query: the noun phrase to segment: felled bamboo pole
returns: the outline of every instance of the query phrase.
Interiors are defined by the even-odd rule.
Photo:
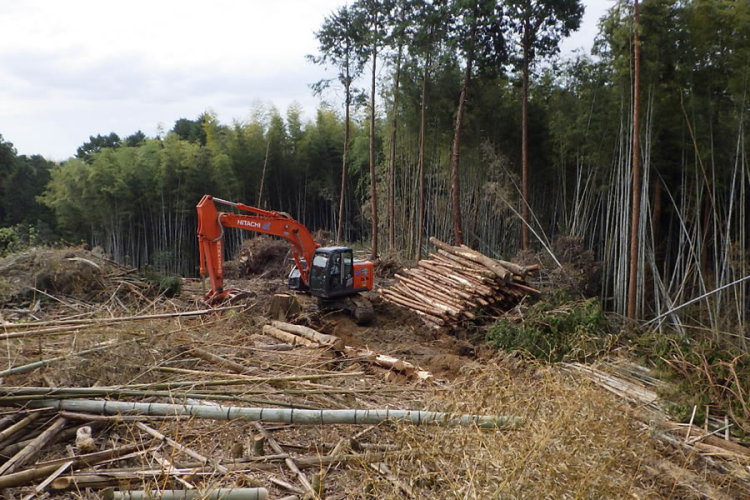
[[[284,459],[285,463],[290,470],[295,473],[306,492],[311,495],[312,498],[317,498],[315,491],[305,475],[299,468],[292,457],[288,457]],[[277,454],[283,453],[284,451],[270,433],[258,422],[254,422],[254,426],[263,436],[274,451]]]
[[[80,356],[120,346],[140,340],[140,338],[119,343],[112,341],[106,341],[92,348],[81,351],[39,361],[11,368],[6,370],[0,371],[0,377],[5,377],[11,375],[25,373],[58,361],[68,360],[73,356]]]
[[[95,488],[118,486],[129,483],[136,483],[141,484],[144,479],[162,480],[169,477],[185,475],[214,477],[216,471],[212,468],[206,468],[196,464],[189,464],[183,467],[169,470],[159,469],[144,470],[131,468],[127,469],[103,469],[97,472],[78,472],[74,475],[60,477],[52,482],[51,488],[55,490]],[[329,466],[347,463],[366,463],[372,461],[381,461],[387,458],[398,458],[415,456],[414,452],[404,451],[387,452],[371,452],[332,456],[312,456],[295,458],[295,462],[300,469],[309,468],[319,469],[323,466]],[[246,459],[238,463],[227,465],[232,472],[244,473],[263,471],[277,471],[279,466],[275,461],[287,459],[289,454],[278,455]]]
[[[134,444],[92,453],[71,458],[60,459],[36,465],[28,469],[0,476],[0,489],[25,485],[43,477],[48,476],[55,471],[62,465],[72,461],[71,467],[75,468],[85,466],[89,467],[98,463],[129,454],[143,448],[144,444]]]
[[[41,413],[39,412],[34,412],[24,417],[24,418],[0,432],[0,443],[2,443],[21,431],[40,417]]]
[[[274,327],[300,336],[323,345],[329,346],[337,350],[341,350],[344,346],[343,340],[336,336],[321,333],[311,328],[306,327],[302,325],[297,325],[280,321],[272,321],[271,324]]]
[[[254,370],[239,363],[237,363],[200,348],[196,347],[192,347],[189,351],[194,355],[204,360],[226,368],[236,373],[245,374],[252,373]]]
[[[54,469],[51,473],[43,482],[39,484],[35,487],[33,492],[25,496],[22,500],[31,500],[41,493],[46,489],[48,485],[58,477],[70,467],[73,465],[74,461],[73,460],[69,460],[58,466],[55,470]]]
[[[182,452],[191,457],[199,461],[205,465],[210,463],[210,460],[206,457],[191,449],[179,443],[165,435],[143,423],[144,422],[137,422],[136,426],[143,431],[156,438],[168,444],[175,449]],[[224,473],[228,472],[228,469],[220,464],[216,463],[213,464],[219,472]]]
[[[268,500],[268,493],[267,488],[257,487],[255,488],[221,488],[201,490],[161,490],[147,491],[141,490],[121,491],[109,490],[105,491],[103,496],[104,500],[145,500],[157,498],[163,500],[191,500],[195,499],[212,500]]]
[[[483,428],[516,428],[522,424],[522,418],[513,416],[486,416],[413,410],[373,409],[310,410],[306,409],[230,407],[224,406],[183,405],[176,404],[85,400],[51,400],[29,401],[29,406],[39,408],[109,414],[185,415],[194,417],[221,420],[242,420],[309,425],[330,424],[377,424],[387,421],[396,421],[418,425],[425,424],[433,424],[451,426],[477,426]]]
[[[37,455],[44,445],[58,433],[65,425],[67,421],[65,418],[59,417],[43,432],[1,466],[0,467],[0,476],[10,473],[30,460]]]
[[[240,308],[245,306],[226,306],[221,307],[199,310],[170,313],[164,313],[148,315],[140,315],[119,317],[107,318],[90,318],[63,320],[55,320],[5,324],[2,328],[7,329],[35,328],[41,326],[83,325],[97,325],[121,322],[169,318],[176,317],[187,317],[200,315],[204,315],[216,312]]]

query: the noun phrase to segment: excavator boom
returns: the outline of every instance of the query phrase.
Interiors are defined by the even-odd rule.
[[[306,227],[285,213],[259,209],[244,204],[224,200],[205,194],[196,207],[198,218],[198,233],[201,276],[208,274],[211,284],[211,291],[207,299],[223,299],[223,251],[222,244],[224,227],[244,229],[276,236],[286,239],[292,247],[292,256],[305,286],[309,283],[309,266],[312,261],[315,250],[319,247]],[[249,214],[241,214],[217,211],[216,203],[233,207]]]
[[[222,244],[224,228],[237,228],[276,236],[287,240],[291,246],[295,267],[290,275],[290,286],[294,289],[309,290],[311,294],[329,302],[344,298],[347,304],[357,302],[353,296],[362,291],[371,290],[373,285],[373,266],[371,262],[354,260],[352,249],[345,247],[331,247],[321,248],[314,240],[308,229],[286,213],[266,210],[213,197],[205,194],[196,207],[198,219],[198,235],[200,259],[200,274],[209,277],[211,289],[205,296],[207,303],[225,300],[233,290],[224,290],[223,271],[223,251]],[[242,213],[218,211],[216,204],[232,207]],[[360,307],[356,305],[347,309],[354,309]],[[371,315],[371,307],[367,315]]]

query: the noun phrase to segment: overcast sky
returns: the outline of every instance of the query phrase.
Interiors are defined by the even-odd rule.
[[[324,70],[306,61],[304,56],[317,50],[314,34],[325,17],[346,0],[130,0],[126,3],[97,0],[0,0],[0,136],[14,145],[19,154],[40,154],[51,160],[63,160],[75,154],[76,149],[93,135],[114,132],[123,138],[141,129],[149,137],[170,129],[178,118],[194,119],[206,110],[216,113],[223,124],[248,120],[254,104],[275,105],[283,115],[293,101],[303,106],[306,118],[312,118],[319,101],[310,91],[309,84],[326,76]],[[583,0],[587,7],[582,29],[562,46],[565,54],[578,47],[590,49],[598,20],[614,0]]]

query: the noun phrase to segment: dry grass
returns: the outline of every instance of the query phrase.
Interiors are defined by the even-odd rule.
[[[514,414],[526,418],[522,430],[510,432],[489,432],[476,429],[438,429],[401,426],[390,439],[404,448],[419,450],[417,458],[386,460],[392,470],[397,470],[418,498],[621,498],[650,491],[655,498],[660,496],[642,470],[644,460],[656,459],[658,454],[646,432],[638,429],[625,406],[589,383],[573,380],[548,367],[514,370],[502,363],[468,374],[449,391],[439,393],[428,402],[431,407],[461,412],[488,414]],[[377,483],[380,497],[399,497],[398,485],[375,477],[366,477],[360,488],[367,489],[368,482]]]
[[[418,386],[399,377],[386,382],[384,370],[360,362],[339,358],[324,349],[298,348],[292,351],[264,351],[259,348],[273,341],[260,335],[262,305],[196,318],[179,318],[128,323],[77,330],[54,336],[4,340],[5,367],[80,351],[110,339],[116,345],[95,355],[75,356],[31,373],[6,377],[5,386],[95,386],[195,381],[192,387],[171,389],[168,396],[125,397],[129,400],[186,402],[200,394],[203,404],[217,403],[240,406],[292,405],[322,408],[408,408],[479,414],[519,415],[526,421],[517,431],[484,431],[474,428],[417,427],[390,423],[372,427],[266,425],[285,452],[302,463],[339,452],[356,456],[345,464],[302,466],[307,477],[324,474],[324,498],[661,498],[740,497],[731,477],[713,472],[697,457],[654,438],[660,422],[642,423],[643,414],[590,382],[551,366],[539,365],[504,356],[465,364],[455,381]],[[169,460],[178,467],[194,467],[180,479],[196,487],[265,486],[274,499],[291,493],[273,482],[280,479],[300,489],[301,484],[280,459],[259,463],[252,453],[252,439],[258,432],[252,423],[150,418],[145,423],[213,461],[207,470],[197,467],[196,460],[163,443],[153,450],[147,448],[148,436],[131,421],[109,422],[94,429],[98,450],[133,443],[142,443],[143,453],[99,468],[103,471],[113,468],[138,471],[160,467],[156,457]],[[334,378],[304,381],[255,381],[237,385],[203,386],[201,382],[239,376],[190,353],[195,346],[245,366],[251,376],[327,375]],[[182,488],[184,484],[161,474],[129,484],[137,488]],[[81,488],[51,494],[63,498],[98,498],[102,487]],[[387,353],[387,345],[376,346],[396,333],[369,330],[372,346]],[[41,459],[65,457],[67,441],[46,448]],[[6,489],[7,498],[20,498],[29,488]],[[181,306],[166,301],[160,307],[171,310]],[[231,470],[222,474],[214,465],[219,462]],[[3,403],[9,413],[17,410]]]

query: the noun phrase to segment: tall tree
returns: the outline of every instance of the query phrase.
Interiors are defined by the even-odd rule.
[[[350,110],[353,99],[353,82],[363,71],[365,60],[362,50],[362,45],[361,41],[364,33],[364,18],[352,9],[343,6],[325,19],[321,28],[316,34],[319,44],[319,56],[307,56],[313,63],[334,67],[338,73],[337,80],[343,86],[345,114],[344,121],[344,143],[342,159],[342,166],[337,235],[337,240],[342,241],[344,237],[346,197],[346,191],[348,171],[348,157],[350,141]],[[311,85],[315,94],[321,94],[330,84],[332,80],[322,80]]]
[[[377,64],[379,51],[387,37],[386,28],[386,22],[392,8],[391,0],[359,0],[353,7],[361,12],[361,16],[365,19],[367,30],[362,40],[363,44],[363,52],[368,51],[371,64],[371,79],[369,113],[369,151],[370,191],[371,217],[371,257],[376,260],[379,256],[379,247],[378,232],[379,226],[378,213],[376,154],[376,84]]]
[[[414,7],[406,21],[411,27],[413,41],[410,46],[410,53],[422,62],[421,92],[419,110],[419,131],[417,161],[417,187],[416,244],[415,259],[420,260],[422,253],[424,234],[425,206],[425,166],[427,94],[433,60],[438,49],[436,41],[445,38],[450,17],[448,2],[443,0],[433,1],[422,0],[413,3]]]
[[[558,52],[560,40],[579,27],[584,8],[580,0],[508,0],[504,3],[507,15],[506,20],[509,27],[515,34],[516,45],[520,47],[520,58],[516,58],[521,70],[522,84],[522,132],[521,158],[522,168],[522,221],[521,246],[525,251],[529,246],[529,236],[528,225],[530,218],[529,197],[528,124],[528,102],[530,70],[536,57],[548,56]]]
[[[640,45],[639,34],[640,24],[639,19],[638,0],[634,0],[633,7],[633,116],[632,147],[632,191],[630,241],[627,318],[636,319],[637,301],[637,288],[639,241],[639,229],[641,197],[640,134],[639,118],[640,114]]]
[[[454,243],[458,245],[463,244],[463,229],[460,199],[460,178],[459,171],[462,129],[471,79],[477,62],[479,71],[497,64],[505,57],[505,44],[500,25],[500,17],[494,1],[480,0],[458,0],[454,5],[455,26],[453,28],[453,38],[459,54],[465,62],[464,74],[457,107],[451,150],[451,171],[450,169],[452,227]]]

